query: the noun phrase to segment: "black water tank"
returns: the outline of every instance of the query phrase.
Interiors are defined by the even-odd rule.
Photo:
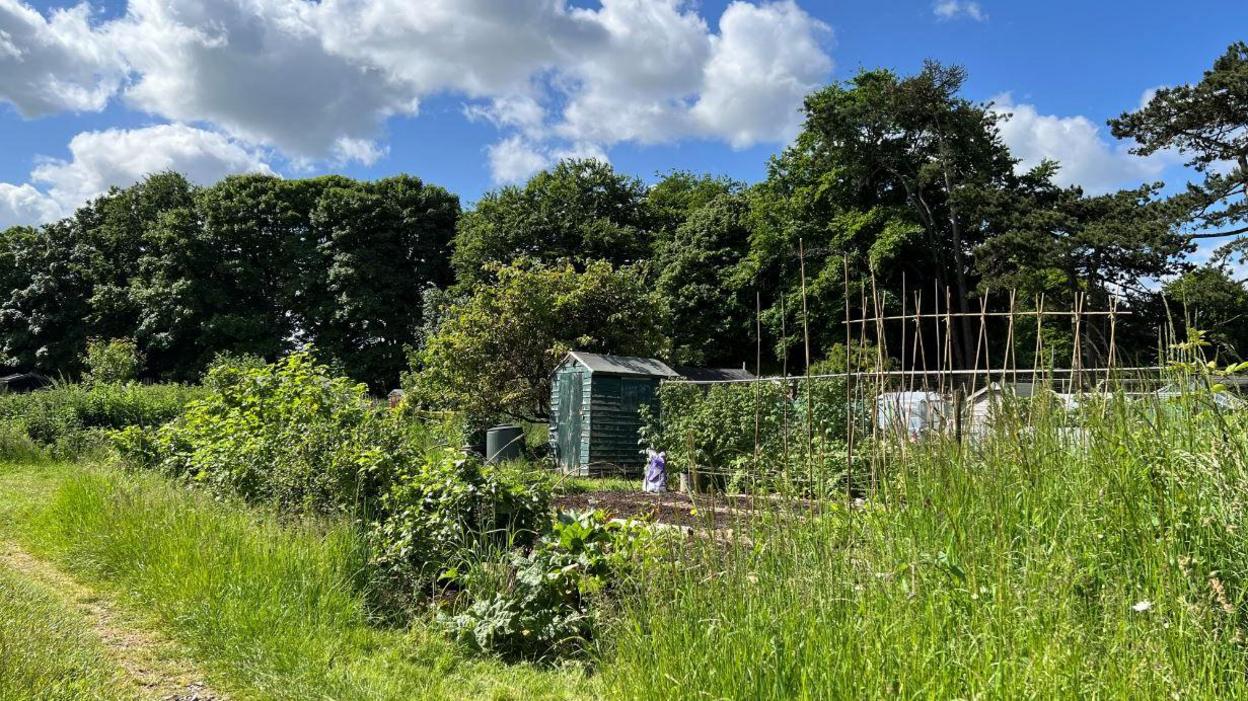
[[[525,435],[522,427],[514,425],[501,425],[488,429],[486,437],[486,462],[493,463],[520,458],[525,444]]]

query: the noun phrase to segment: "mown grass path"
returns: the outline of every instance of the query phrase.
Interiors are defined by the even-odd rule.
[[[80,583],[48,562],[32,555],[12,541],[0,541],[0,566],[63,603],[66,608],[77,613],[89,629],[89,634],[98,639],[105,657],[122,672],[120,681],[140,698],[167,701],[226,701],[226,697],[210,689],[205,683],[205,676],[183,650],[157,631],[141,623],[137,618],[91,588]]]
[[[417,617],[402,627],[371,619],[363,594],[354,587],[363,542],[349,524],[330,520],[288,519],[176,485],[156,475],[128,473],[95,464],[0,464],[0,700],[92,701],[136,698],[217,701],[226,695],[234,701],[477,699],[499,701],[583,699],[597,697],[593,676],[580,666],[540,667],[473,656],[451,642],[429,617]],[[11,607],[20,625],[5,625]]]

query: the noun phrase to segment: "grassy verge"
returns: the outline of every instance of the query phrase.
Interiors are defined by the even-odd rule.
[[[182,490],[157,477],[88,470],[71,473],[53,468],[33,468],[0,478],[0,493],[33,495],[9,501],[26,505],[7,508],[5,520],[30,548],[121,598],[129,607],[149,613],[171,637],[186,645],[195,657],[224,678],[243,697],[260,699],[567,698],[587,696],[585,674],[579,669],[552,670],[470,658],[425,623],[417,622],[404,631],[374,626],[355,584],[363,563],[363,547],[351,529],[341,524],[280,522],[268,514]]]
[[[80,615],[66,607],[59,598],[39,585],[25,580],[0,564],[0,701],[25,701],[31,699],[50,701],[106,700],[135,698],[122,681],[120,671],[104,653],[98,640],[92,637]]]
[[[876,457],[887,476],[881,494],[862,510],[839,508],[759,526],[747,544],[684,542],[661,572],[652,573],[614,631],[612,662],[604,668],[608,696],[652,699],[705,698],[1248,698],[1245,605],[1248,594],[1248,547],[1241,536],[1248,507],[1248,467],[1243,448],[1243,428],[1207,411],[1164,412],[1122,404],[1090,417],[1082,433],[1023,419],[982,443],[962,446],[932,440]]]

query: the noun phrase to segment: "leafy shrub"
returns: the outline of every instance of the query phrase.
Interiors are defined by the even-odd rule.
[[[603,511],[559,513],[549,532],[529,552],[513,551],[503,566],[488,562],[476,565],[462,574],[453,571],[452,576],[464,587],[473,602],[463,612],[441,619],[454,638],[474,649],[510,659],[548,660],[581,652],[591,639],[603,607],[594,605],[614,586],[618,585],[644,556],[650,542],[647,529],[637,525],[608,521]]]
[[[300,352],[271,365],[227,362],[214,366],[205,377],[206,396],[188,405],[183,415],[151,436],[139,436],[133,431],[116,436],[117,445],[131,462],[156,468],[226,494],[236,494],[254,502],[270,502],[285,508],[330,512],[374,505],[409,454],[399,417],[376,409],[363,385],[332,375],[307,352]]]
[[[456,447],[462,443],[451,420],[435,423],[418,419],[407,406],[393,411],[371,400],[364,385],[333,375],[328,368],[315,362],[310,351],[293,354],[271,366],[228,360],[213,367],[205,378],[206,396],[190,404],[180,418],[156,430],[129,429],[114,434],[114,443],[130,464],[156,469],[223,494],[238,495],[249,501],[273,504],[286,510],[351,513],[370,537],[379,598],[391,608],[404,604],[431,585],[464,550],[489,539],[499,541],[524,533],[531,542],[542,523],[550,493],[537,481],[509,468],[484,466],[463,456]]]
[[[484,543],[532,542],[543,526],[550,492],[537,481],[516,470],[500,466],[483,466],[478,459],[467,459],[457,450],[447,447],[428,449],[419,461],[401,467],[380,503],[380,516],[372,525],[370,531],[375,554],[375,564],[390,584],[384,588],[408,598],[442,577],[449,564]]]
[[[88,341],[84,362],[87,371],[83,379],[85,384],[108,383],[120,383],[134,381],[138,376],[143,364],[143,356],[132,339],[115,339],[106,340],[100,339],[92,339]]]
[[[149,384],[129,383],[60,384],[50,389],[21,394],[0,394],[0,420],[13,435],[24,435],[35,444],[61,457],[72,457],[107,444],[107,432],[130,427],[156,427],[175,418],[187,402],[200,394],[198,388],[173,384]]]

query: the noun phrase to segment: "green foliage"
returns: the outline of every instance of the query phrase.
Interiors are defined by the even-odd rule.
[[[1206,331],[1210,341],[1216,345],[1220,353],[1230,358],[1243,358],[1248,351],[1248,317],[1243,313],[1248,307],[1248,293],[1243,284],[1232,279],[1224,269],[1213,267],[1202,267],[1184,274],[1167,283],[1163,289],[1165,295],[1174,307],[1175,321]]]
[[[449,306],[436,332],[412,358],[413,369],[404,382],[413,398],[431,407],[461,411],[475,417],[506,416],[540,421],[547,416],[551,392],[550,375],[558,361],[571,349],[632,355],[651,355],[662,351],[661,308],[644,286],[639,274],[631,268],[613,269],[609,263],[598,260],[579,272],[570,264],[547,266],[527,262],[494,269],[494,283],[477,285],[470,296]]]
[[[638,179],[616,173],[609,164],[596,160],[563,160],[551,170],[539,172],[522,187],[507,187],[484,195],[473,210],[462,217],[455,236],[453,262],[459,283],[470,284],[492,278],[496,267],[524,258],[552,264],[565,260],[607,260],[618,267],[650,256],[650,217],[644,201],[645,189]]]
[[[1127,112],[1109,122],[1115,138],[1136,140],[1133,152],[1144,156],[1172,148],[1188,158],[1187,165],[1205,176],[1203,182],[1193,184],[1169,201],[1179,218],[1201,238],[1240,236],[1220,249],[1222,256],[1238,253],[1242,257],[1248,249],[1248,239],[1240,235],[1248,232],[1248,200],[1242,191],[1248,175],[1248,43],[1239,40],[1229,46],[1197,83],[1158,88],[1144,106],[1134,112]]]
[[[488,543],[526,542],[533,539],[542,528],[548,505],[548,491],[531,477],[505,467],[483,466],[478,460],[466,459],[456,448],[445,447],[426,450],[419,462],[400,467],[378,505],[378,516],[368,529],[374,550],[374,564],[382,572],[388,594],[404,599],[431,592],[430,587],[464,553]]]
[[[55,376],[77,377],[89,338],[132,338],[145,359],[144,379],[195,380],[219,352],[275,358],[302,341],[315,341],[328,357],[379,392],[394,387],[422,320],[418,293],[424,286],[450,284],[450,262],[446,253],[460,209],[456,196],[406,175],[366,183],[336,176],[293,181],[265,175],[231,176],[210,187],[196,188],[180,175],[163,172],[125,190],[115,190],[78,210],[73,217],[38,228],[11,228],[0,235],[0,281],[10,293],[0,301],[0,345],[6,364]]]
[[[236,494],[254,502],[273,502],[285,508],[347,512],[376,503],[404,462],[412,457],[401,417],[373,406],[364,386],[330,374],[325,366],[317,364],[309,352],[299,352],[271,365],[253,367],[227,362],[210,370],[204,383],[212,389],[200,400],[190,403],[178,420],[160,428],[149,438],[130,433],[119,436],[118,446],[130,461],[209,487],[220,494]]]
[[[692,690],[708,698],[1054,698],[1129,697],[1242,698],[1248,691],[1244,676],[1248,550],[1241,533],[1248,504],[1248,467],[1244,412],[1216,412],[1198,395],[1165,400],[1117,398],[1084,413],[1075,429],[1060,410],[1006,415],[980,443],[925,440],[873,453],[891,472],[864,504],[847,509],[841,501],[753,519],[740,538],[682,540],[670,549],[669,566],[639,581],[640,590],[624,604],[602,671],[608,697],[681,700]]]
[[[678,363],[692,365],[737,366],[744,359],[742,343],[725,344],[724,339],[744,339],[754,335],[754,301],[748,293],[748,274],[739,271],[739,261],[745,256],[749,246],[748,202],[740,196],[720,195],[692,213],[657,249],[654,261],[657,277],[655,289],[667,303],[668,319],[667,331],[672,343],[672,358]]]
[[[585,651],[602,617],[601,599],[613,588],[620,588],[643,563],[653,543],[648,531],[640,525],[609,521],[603,512],[561,512],[548,533],[528,553],[514,552],[506,563],[482,562],[462,573],[454,572],[454,581],[462,586],[473,602],[459,614],[442,619],[455,639],[476,650],[496,654],[504,658],[547,661]]]
[[[137,379],[143,364],[143,357],[132,339],[92,339],[88,341],[84,362],[86,369],[84,380],[87,384],[132,382]]]
[[[16,446],[33,445],[62,457],[71,457],[107,446],[108,432],[129,427],[152,429],[176,418],[186,404],[201,394],[199,388],[172,384],[147,384],[131,383],[96,383],[91,385],[59,384],[49,389],[19,394],[0,394],[0,424]]]
[[[847,461],[845,442],[848,434],[846,382],[841,378],[813,379],[792,378],[786,381],[700,385],[688,383],[664,383],[660,390],[660,417],[648,416],[643,438],[648,444],[667,453],[669,471],[697,473],[715,485],[733,491],[763,491],[795,488],[805,493],[819,494],[844,489]],[[866,415],[860,405],[854,416]],[[860,441],[864,429],[857,427]],[[861,404],[860,396],[851,400]]]
[[[148,621],[210,671],[214,688],[227,688],[232,697],[272,701],[319,698],[346,701],[409,701],[413,699],[484,698],[580,699],[591,693],[578,669],[544,670],[472,658],[422,617],[402,626],[379,624],[367,592],[369,545],[365,534],[350,521],[281,515],[178,485],[154,475],[75,466],[0,476],[0,509],[25,499],[19,530],[8,518],[0,518],[3,538],[22,537],[23,545]],[[57,698],[43,689],[89,685],[87,699],[123,699],[89,663],[92,648],[78,645],[81,623],[56,613],[24,588],[10,589],[0,574],[0,640],[11,630],[20,649],[37,657],[17,668],[0,664],[0,690],[36,676],[50,684],[12,695],[13,700]],[[9,591],[29,615],[17,615],[5,603]],[[14,489],[19,477],[30,487]]]
[[[549,493],[540,480],[506,467],[487,467],[461,456],[457,434],[437,435],[444,427],[411,420],[407,408],[392,411],[371,401],[364,386],[334,375],[306,350],[269,365],[227,359],[210,370],[205,380],[206,395],[190,404],[178,419],[155,430],[132,428],[114,434],[114,443],[128,464],[157,470],[209,489],[216,494],[274,506],[286,511],[349,514],[368,533],[379,599],[393,609],[426,592],[452,560],[479,543],[531,538],[541,527]]]

